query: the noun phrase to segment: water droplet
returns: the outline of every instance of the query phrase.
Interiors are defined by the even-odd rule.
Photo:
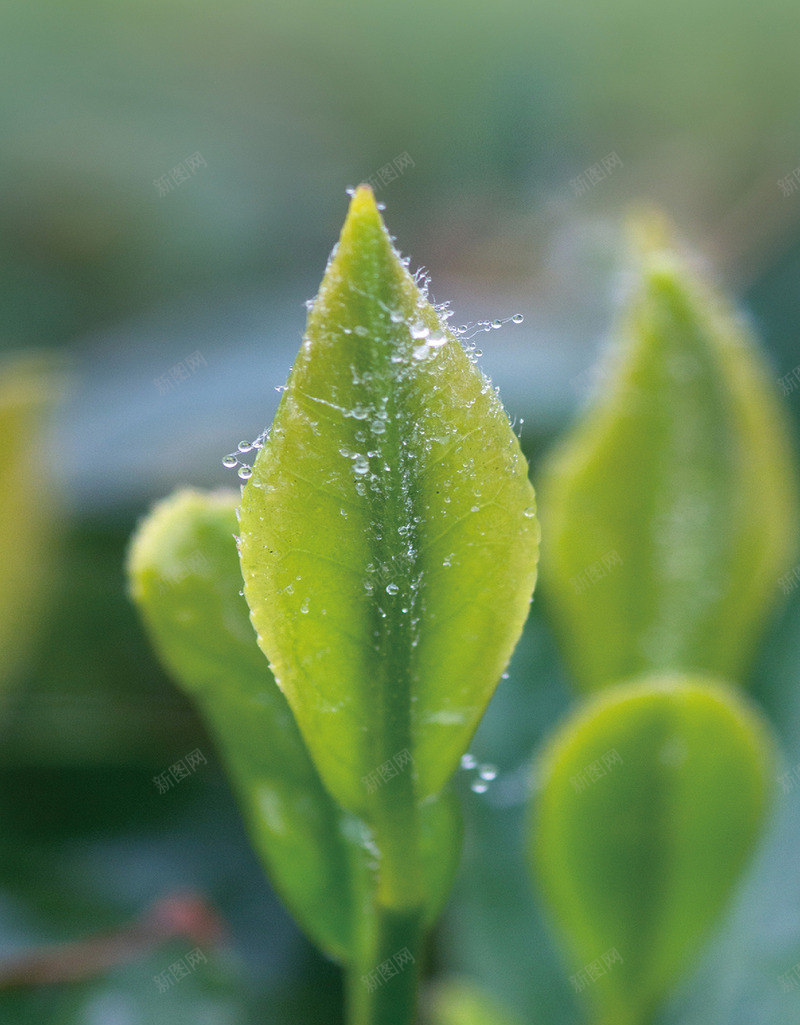
[[[462,769],[469,770],[474,769],[477,764],[477,761],[473,755],[468,752],[461,757],[460,764]]]
[[[411,337],[418,340],[426,338],[430,333],[430,329],[425,324],[419,323],[411,324],[410,331]]]
[[[306,597],[300,607],[299,611],[303,614],[307,614],[309,610],[309,599]]]
[[[365,475],[369,469],[369,463],[367,459],[364,455],[358,454],[353,461],[353,470],[356,475],[361,476]]]
[[[390,320],[393,323],[400,323],[403,319],[403,315],[401,311],[397,310],[391,310],[389,314]]]
[[[391,583],[386,586],[386,590],[387,594],[391,595],[395,595],[399,592],[399,588],[397,584]]]
[[[491,781],[497,778],[497,770],[495,766],[490,764],[484,764],[486,765],[481,765],[478,771],[480,778],[485,781]]]
[[[238,465],[239,460],[235,454],[230,454],[225,456],[222,460],[222,465],[227,468],[231,469]]]
[[[243,480],[247,480],[251,477],[253,472],[252,467],[246,465],[242,465],[238,471],[239,478]]]
[[[523,323],[524,319],[523,315],[518,313],[518,314],[513,315],[511,319],[514,324],[519,324]]]
[[[349,517],[348,516],[348,513],[346,509],[342,508],[340,508],[340,515],[345,518]]]
[[[251,451],[253,446],[250,442],[246,441],[242,441],[238,443],[237,448],[240,453],[245,453]]]
[[[502,324],[502,322],[498,319],[496,319],[491,322],[491,325],[492,329],[497,329],[501,328]]]
[[[526,508],[522,514],[527,518],[533,518],[535,515],[535,508],[532,506]]]
[[[446,336],[443,334],[438,332],[430,335],[427,340],[428,346],[435,349],[444,346],[446,342]]]
[[[382,202],[377,202],[376,206],[379,211],[384,211],[386,208],[386,204]]]
[[[345,191],[348,196],[352,197],[355,195],[355,191],[356,191],[354,187],[347,187]]]
[[[354,419],[359,420],[363,420],[367,419],[368,415],[368,410],[360,406],[355,406],[351,411],[351,415]]]
[[[482,794],[487,792],[488,788],[488,784],[479,779],[472,782],[470,789],[474,792],[478,794]]]
[[[374,434],[384,434],[386,427],[385,422],[379,419],[375,419],[371,424],[371,428]]]

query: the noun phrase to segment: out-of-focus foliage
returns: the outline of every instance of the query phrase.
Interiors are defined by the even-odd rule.
[[[552,457],[541,492],[544,527],[543,576],[566,657],[581,689],[594,690],[642,671],[701,670],[739,681],[746,673],[796,546],[798,520],[797,476],[786,415],[759,353],[745,332],[671,252],[659,247],[645,255],[640,277],[593,405]]]
[[[40,453],[51,408],[61,391],[61,379],[46,356],[24,356],[0,364],[0,687],[15,673],[39,627],[49,590],[58,565],[57,537],[60,525],[56,505],[57,497],[47,474],[41,471]]]
[[[531,864],[570,954],[571,969],[601,1025],[647,1025],[730,897],[762,830],[771,792],[773,756],[768,730],[753,708],[744,705],[733,691],[701,677],[655,677],[611,689],[591,702],[560,729],[543,754],[530,843]]]
[[[42,2],[5,4],[0,49],[3,82],[0,223],[3,264],[0,311],[13,336],[68,341],[86,330],[155,305],[188,289],[262,281],[264,270],[305,274],[324,254],[338,218],[330,183],[356,184],[408,151],[415,167],[389,183],[393,200],[420,229],[431,225],[431,247],[469,267],[501,267],[512,275],[535,264],[531,239],[553,197],[574,199],[568,180],[615,150],[627,168],[582,202],[616,204],[637,191],[668,204],[712,233],[732,207],[741,204],[745,230],[753,221],[752,190],[766,180],[777,201],[764,220],[782,217],[776,180],[796,166],[795,7],[787,0],[767,0],[757,8],[713,0],[660,7],[619,0],[579,11],[551,1],[532,10],[525,0],[505,0],[496,5],[440,0],[427,6],[425,19],[409,18],[402,2],[330,4],[309,0],[282,8],[244,3],[138,0],[117,4]],[[197,151],[207,164],[161,198],[153,183]],[[507,211],[514,211],[516,224],[498,223]]]

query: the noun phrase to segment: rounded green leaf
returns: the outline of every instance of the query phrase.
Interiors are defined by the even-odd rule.
[[[705,677],[672,676],[648,678],[611,689],[593,699],[560,729],[544,753],[540,765],[540,789],[535,796],[529,849],[532,868],[569,952],[573,984],[592,1005],[597,1021],[609,1025],[644,1025],[690,961],[731,894],[761,832],[772,782],[773,747],[764,721],[733,690]]]
[[[172,675],[198,703],[224,757],[239,796],[255,848],[264,861],[278,892],[314,941],[333,958],[344,961],[351,958],[362,887],[370,884],[374,857],[365,827],[339,808],[321,784],[284,697],[274,683],[265,658],[258,648],[244,597],[235,541],[237,493],[183,490],[158,505],[141,524],[130,549],[128,569],[132,596],[139,608],[157,652]],[[426,920],[431,923],[441,910],[456,869],[461,843],[459,812],[450,794],[424,808],[421,818],[421,856]]]
[[[704,670],[738,681],[747,667],[795,545],[798,515],[795,467],[783,410],[755,345],[746,330],[672,253],[657,250],[647,255],[596,401],[553,457],[541,486],[541,506],[545,535],[541,574],[566,656],[580,689],[590,691],[643,671]]]
[[[241,591],[242,585],[234,537],[238,496],[235,492],[202,493],[188,490],[178,492],[157,506],[140,526],[130,550],[129,569],[132,596],[141,611],[153,644],[171,674],[198,702],[224,756],[244,810],[253,841],[283,899],[315,942],[333,957],[343,960],[351,944],[351,897],[348,884],[350,865],[339,811],[322,786],[305,749],[288,706],[272,679],[266,660],[258,648]]]
[[[356,191],[340,239],[310,313],[305,336],[269,436],[258,456],[242,497],[240,551],[247,599],[258,636],[326,785],[345,807],[368,818],[385,791],[364,784],[403,751],[413,759],[414,800],[436,793],[452,774],[485,708],[522,629],[535,580],[538,528],[525,461],[497,396],[409,274],[392,246],[368,187]]]

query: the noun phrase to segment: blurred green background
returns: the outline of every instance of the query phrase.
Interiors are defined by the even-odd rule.
[[[678,0],[671,4],[434,0],[419,9],[395,0],[377,3],[99,2],[8,1],[0,12],[0,310],[1,381],[18,353],[32,353],[46,377],[35,415],[1,438],[15,459],[3,485],[38,525],[13,544],[40,590],[11,600],[21,611],[2,640],[0,744],[0,958],[124,925],[169,893],[199,893],[225,921],[226,938],[192,974],[161,994],[152,978],[197,944],[179,936],[79,985],[0,990],[0,1022],[45,1025],[340,1022],[339,976],[301,936],[270,890],[247,843],[230,791],[200,721],[159,669],[124,593],[123,556],[129,532],[151,502],[177,486],[236,485],[220,457],[269,423],[304,328],[304,301],[314,294],[346,210],[346,187],[373,178],[399,248],[430,271],[435,299],[452,301],[456,324],[524,313],[525,323],[482,336],[482,366],[498,384],[533,465],[577,411],[625,282],[621,226],[632,206],[657,203],[739,299],[765,342],[776,380],[800,363],[800,190],[787,197],[777,183],[800,165],[800,10],[793,1]],[[526,773],[533,752],[571,702],[539,597],[517,653],[473,745],[478,759],[498,765],[498,779],[481,795],[461,776],[468,835],[458,883],[430,952],[431,974],[469,976],[531,1025],[576,1025],[583,1020],[522,868],[520,837]],[[776,786],[777,810],[767,845],[702,963],[663,1017],[665,1023],[790,1025],[798,1019],[798,992],[784,993],[778,977],[800,961],[800,796]],[[752,681],[782,739],[786,765],[800,764],[800,590],[774,621]],[[152,778],[198,748],[208,760],[162,795]],[[785,398],[798,425],[800,390]]]

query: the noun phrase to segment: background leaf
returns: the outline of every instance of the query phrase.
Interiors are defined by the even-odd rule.
[[[57,561],[56,499],[50,475],[35,472],[46,417],[62,388],[52,364],[44,355],[28,354],[24,356],[5,360],[0,368],[0,561],[0,684],[11,678],[27,650],[34,627],[39,619]]]
[[[706,670],[737,682],[746,671],[795,545],[798,508],[795,472],[783,410],[749,334],[671,253],[653,250],[647,257],[597,400],[554,455],[541,486],[544,527],[543,571],[546,591],[564,651],[580,688],[589,691],[648,670]]]
[[[538,530],[525,461],[495,393],[416,286],[393,249],[368,187],[356,192],[340,240],[310,314],[305,337],[272,428],[242,497],[240,547],[246,594],[260,641],[326,784],[345,807],[368,816],[374,803],[363,781],[400,752],[412,753],[418,799],[437,792],[455,769],[521,632],[535,578]]]
[[[567,945],[574,974],[584,971],[583,982],[598,1021],[626,1025],[645,1024],[693,956],[730,895],[762,829],[773,768],[771,744],[764,722],[730,690],[701,677],[665,676],[614,688],[598,697],[563,726],[547,748],[541,762],[541,788],[535,800],[530,846],[531,865]]]

